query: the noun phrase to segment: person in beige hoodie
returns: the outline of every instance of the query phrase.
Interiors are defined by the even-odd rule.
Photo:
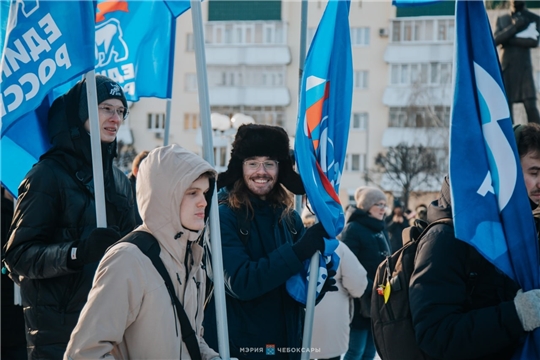
[[[163,280],[149,258],[134,244],[120,241],[109,248],[98,267],[88,299],[68,344],[64,359],[153,359],[190,359],[187,347],[183,342],[178,319]],[[202,360],[208,360],[220,356],[204,342],[202,325],[206,276],[201,266],[204,249],[196,242],[204,227],[216,173],[210,164],[197,155],[177,145],[170,145],[154,149],[142,163],[137,178],[137,204],[143,223],[135,231],[146,231],[156,237],[161,249],[160,256],[174,284],[176,294],[183,306],[198,339]]]

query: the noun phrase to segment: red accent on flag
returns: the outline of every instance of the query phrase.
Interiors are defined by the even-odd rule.
[[[128,12],[128,5],[127,1],[119,0],[107,0],[97,5],[98,12],[96,14],[96,23],[100,22],[105,20],[105,15],[112,12],[117,11],[121,11]]]
[[[319,174],[320,179],[324,188],[328,194],[336,203],[340,204],[340,200],[334,188],[323,171],[318,162],[316,162],[317,170]]]
[[[317,150],[319,145],[319,139],[313,139],[311,138],[311,134],[316,127],[319,126],[322,120],[322,116],[323,106],[324,102],[328,99],[329,95],[329,89],[330,83],[328,80],[325,85],[325,91],[324,96],[312,105],[306,110],[306,119],[308,131],[308,138],[312,140],[313,144],[315,150]]]

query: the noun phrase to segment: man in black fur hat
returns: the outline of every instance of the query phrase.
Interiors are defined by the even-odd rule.
[[[116,135],[127,113],[127,102],[121,87],[106,76],[96,75],[99,121],[106,204],[107,228],[96,228],[96,216],[86,88],[86,83],[83,79],[64,95],[55,100],[49,112],[49,135],[52,147],[27,174],[18,189],[18,199],[6,249],[5,261],[12,279],[20,282],[27,334],[28,359],[62,359],[68,342],[87,298],[98,263],[107,248],[135,227],[133,200],[129,181],[121,171],[111,164],[116,154]]]
[[[286,281],[303,268],[303,261],[310,258],[317,250],[324,252],[324,237],[328,236],[320,223],[305,230],[299,215],[293,208],[293,197],[286,189],[297,195],[305,193],[301,179],[294,170],[289,151],[289,137],[282,128],[268,125],[247,124],[240,127],[235,138],[227,171],[218,175],[218,188],[226,188],[221,192],[220,215],[229,333],[231,356],[240,359],[259,359],[271,354],[274,359],[299,359],[301,354],[303,315],[303,306],[290,297],[285,286]],[[216,317],[214,303],[206,306],[205,323],[205,338],[210,347],[218,348],[216,333]]]

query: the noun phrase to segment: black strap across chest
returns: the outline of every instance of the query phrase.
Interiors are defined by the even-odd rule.
[[[192,360],[201,360],[201,354],[196,335],[190,323],[184,308],[176,295],[173,283],[166,268],[159,255],[161,249],[156,239],[150,234],[144,231],[134,231],[126,236],[120,241],[132,243],[137,246],[145,255],[149,257],[156,269],[162,277],[164,281],[171,300],[176,310],[176,314],[180,323],[182,339],[186,346]],[[160,309],[155,310],[160,312]]]

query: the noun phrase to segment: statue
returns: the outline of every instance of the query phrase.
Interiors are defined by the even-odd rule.
[[[536,95],[530,49],[538,46],[540,23],[540,16],[528,11],[525,6],[525,1],[514,1],[511,1],[511,13],[504,15],[498,17],[496,22],[495,41],[496,45],[502,45],[502,72],[512,120],[513,122],[512,109],[513,103],[523,103],[527,114],[528,122],[540,123],[540,116],[536,104],[537,100]]]

